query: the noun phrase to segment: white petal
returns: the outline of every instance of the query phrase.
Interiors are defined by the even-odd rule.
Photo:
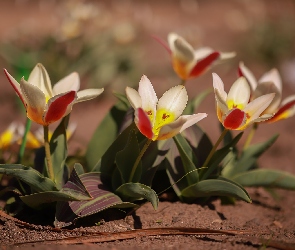
[[[220,52],[220,55],[219,60],[225,60],[230,59],[236,56],[236,52]]]
[[[265,114],[252,121],[253,122],[259,122],[266,121],[273,117],[274,114]]]
[[[294,100],[295,100],[295,95],[291,95],[293,96],[290,96],[286,98],[282,101],[281,106],[283,106],[288,103]]]
[[[275,95],[276,94],[273,93],[265,95],[259,97],[251,102],[245,107],[244,112],[248,114],[250,117],[251,118],[247,121],[250,122],[258,118],[268,106],[269,106],[273,99]]]
[[[164,109],[168,110],[174,114],[176,119],[181,115],[186,106],[188,99],[187,91],[183,85],[180,85],[173,87],[164,93],[162,97],[160,98],[158,103],[157,110]]]
[[[139,83],[139,87],[138,92],[140,96],[141,100],[141,106],[143,110],[150,113],[153,121],[156,114],[156,108],[158,100],[157,96],[151,83],[149,79],[144,75],[143,75]]]
[[[52,88],[50,79],[47,72],[45,68],[42,64],[38,63],[34,68],[30,74],[28,81],[30,84],[34,85],[40,89],[41,90],[42,90],[48,100],[50,98],[53,96],[52,92]]]
[[[10,75],[6,69],[4,69],[4,73],[5,73],[10,83],[19,97],[22,101],[24,105],[25,105],[24,101],[20,87],[20,84]]]
[[[80,88],[80,80],[79,76],[77,72],[73,72],[56,83],[53,88],[53,94],[56,95],[67,92],[73,90],[77,92]]]
[[[247,104],[249,102],[250,94],[250,88],[245,77],[240,77],[234,82],[228,94],[227,99],[227,104],[230,105],[232,104],[237,106],[239,109],[243,109]],[[233,107],[228,107],[231,108]]]
[[[282,91],[282,82],[281,78],[277,69],[273,69],[263,75],[259,80],[259,83],[268,82],[273,82],[281,95]]]
[[[207,47],[202,47],[194,51],[194,55],[196,60],[198,61],[208,56],[209,55],[213,52],[215,51],[211,48]]]
[[[224,89],[224,84],[220,77],[215,73],[212,73],[213,79],[213,85],[214,89],[218,90],[218,92],[223,103],[225,103],[227,98],[227,94]]]
[[[170,33],[168,36],[168,42],[173,55],[174,56],[180,60],[184,62],[188,62],[194,59],[194,51],[192,46],[184,39],[180,36],[174,33]]]
[[[86,101],[94,98],[100,95],[104,90],[103,88],[99,89],[86,89],[78,92],[77,95],[77,99],[76,103]]]
[[[275,93],[275,96],[273,100],[266,110],[265,109],[264,113],[272,113],[276,112],[281,102],[281,93],[278,89],[276,85],[272,82],[263,82],[259,83],[253,94],[251,99],[255,99],[258,97],[266,94]]]
[[[186,121],[182,126],[180,130],[180,132],[184,131],[187,128],[195,124],[201,120],[207,117],[208,115],[205,113],[197,113],[199,114],[195,114],[186,116],[181,116],[183,117],[187,120]]]
[[[239,65],[239,69],[244,77],[246,78],[251,87],[252,91],[254,91],[256,89],[257,85],[257,81],[255,77],[251,71],[245,66],[243,62],[240,62]]]
[[[140,108],[142,105],[141,97],[140,97],[138,92],[134,89],[129,87],[126,87],[126,90],[125,90],[127,98],[129,102],[134,109]]]

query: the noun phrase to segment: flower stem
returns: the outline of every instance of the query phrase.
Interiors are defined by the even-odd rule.
[[[28,118],[27,118],[25,126],[25,130],[22,138],[22,142],[19,150],[17,162],[19,164],[21,163],[23,158],[26,144],[27,140],[27,136],[29,131],[31,127],[31,123],[32,123],[30,119]]]
[[[151,139],[148,139],[143,147],[140,152],[132,168],[132,170],[129,178],[129,182],[133,182],[132,181],[133,178],[138,165],[142,157],[152,141]]]
[[[258,123],[254,123],[249,133],[243,148],[244,150],[248,148],[251,143],[251,142],[258,127]]]
[[[228,131],[228,129],[224,129],[217,141],[211,150],[204,163],[202,167],[201,173],[199,174],[203,175],[206,170],[204,170],[208,167],[207,166],[215,152],[220,143],[221,142]]]
[[[49,131],[48,126],[43,125],[44,131],[44,143],[46,159],[47,167],[47,172],[51,180],[54,180],[54,175],[52,163],[50,149],[49,139],[48,134]]]
[[[180,85],[181,85],[185,86],[186,82],[186,80],[185,79],[181,79]]]

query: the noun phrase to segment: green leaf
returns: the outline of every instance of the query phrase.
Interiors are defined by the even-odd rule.
[[[230,159],[223,169],[222,172],[222,176],[229,178],[238,174],[241,173],[245,172],[252,168],[255,163],[256,163],[258,158],[275,142],[279,135],[275,135],[268,140],[262,143],[255,144],[248,147],[247,149],[243,150],[242,154],[240,158],[237,158],[237,156],[233,155],[234,158]]]
[[[195,199],[199,197],[222,196],[226,196],[238,198],[243,200],[247,202],[251,202],[251,200],[248,194],[243,188],[231,181],[215,179],[207,179],[209,180],[204,180],[197,183],[188,187],[182,191],[181,195],[184,197],[184,200],[191,202],[195,200]]]
[[[131,130],[129,136],[128,140],[125,145],[126,145],[124,149],[116,154],[115,162],[116,162],[117,167],[121,174],[121,177],[123,181],[121,184],[128,182],[137,182],[140,180],[142,171],[142,165],[141,160],[138,164],[134,173],[132,173],[133,169],[133,167],[139,155],[140,151],[139,145],[137,139],[136,134],[134,130]]]
[[[69,116],[65,116],[67,117],[63,118],[59,125],[55,130],[50,141],[50,149],[54,175],[54,180],[58,189],[60,189],[64,185],[67,180],[68,176],[68,169],[65,165],[65,163],[67,155],[67,141],[66,130],[68,123],[69,120]]]
[[[188,185],[196,184],[199,180],[198,171],[196,171],[196,167],[194,163],[194,162],[198,162],[191,147],[184,137],[180,134],[177,134],[177,135],[173,137],[175,143],[178,149],[183,165],[185,173],[185,174],[189,173],[191,174],[186,175]]]
[[[53,191],[57,191],[58,190],[55,184],[52,180],[48,178],[43,176],[41,173],[30,167],[25,166],[17,164],[1,164],[0,167],[0,174],[5,174],[9,176],[14,177],[21,181],[25,182],[27,184],[34,190],[37,192]]]
[[[152,205],[155,210],[158,208],[159,199],[155,191],[148,186],[144,185],[140,183],[126,183],[122,185],[116,190],[116,192],[124,201],[128,201],[132,202],[137,200],[140,199],[145,199],[151,202]]]
[[[204,180],[206,179],[218,169],[219,165],[224,158],[232,151],[232,149],[238,142],[242,136],[243,134],[243,132],[241,132],[228,144],[222,148],[216,151],[209,162],[207,166],[209,168],[205,168],[201,170],[200,174],[201,178],[199,179]]]
[[[116,155],[119,151],[123,150],[131,132],[135,127],[134,123],[133,123],[128,127],[120,134],[118,136],[113,142],[101,158],[97,163],[92,170],[92,172],[101,172],[103,180],[107,182],[107,183],[111,183],[112,174],[116,167],[115,162]]]
[[[281,188],[286,189],[295,190],[295,175],[293,175],[289,173],[277,170],[265,169],[254,169],[256,170],[247,171],[249,172],[240,173],[232,177],[233,180],[243,186],[251,187],[253,186],[257,187],[259,186],[275,188]]]
[[[193,100],[189,101],[183,113],[185,115],[190,115],[194,113],[195,111],[206,97],[211,93],[214,91],[212,90],[214,89],[210,88],[206,90],[205,90],[195,97]]]
[[[111,145],[116,138],[119,133],[120,128],[125,115],[127,111],[125,104],[119,103],[112,107],[96,130],[87,148],[86,155],[85,155],[87,162],[87,166],[86,173],[92,170],[96,164],[104,154]]]

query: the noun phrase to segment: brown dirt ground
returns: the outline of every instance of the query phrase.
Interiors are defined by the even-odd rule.
[[[249,192],[254,203],[237,202],[235,206],[222,206],[219,199],[213,199],[204,204],[183,204],[179,202],[161,201],[158,210],[154,211],[150,204],[145,204],[132,215],[123,218],[119,211],[114,212],[106,219],[103,214],[91,217],[71,230],[52,231],[50,227],[23,225],[5,217],[0,217],[0,241],[1,249],[47,249],[53,247],[57,249],[126,249],[270,249],[295,249],[295,199],[294,192],[279,190],[277,201],[262,188],[250,188]],[[148,65],[143,73],[150,77],[158,93],[163,93],[170,86],[174,85],[177,80],[175,76],[166,77],[165,73],[169,72],[170,66],[169,58],[158,44],[150,40],[148,34],[156,34],[164,38],[171,31],[175,31],[193,40],[196,33],[204,43],[224,51],[231,51],[234,47],[239,54],[237,43],[245,38],[248,25],[254,25],[258,22],[263,22],[266,15],[278,21],[284,15],[294,15],[294,1],[234,1],[197,1],[183,0],[179,1],[125,1],[120,3],[115,1],[100,1],[111,14],[111,22],[129,19],[138,24],[144,32],[142,42],[145,53],[142,58]],[[41,1],[18,1],[0,1],[0,39],[5,39],[13,29],[28,21],[35,23],[36,32],[50,32],[59,26],[53,16],[58,7],[58,1]],[[76,246],[70,246],[58,240],[69,237],[85,235],[91,240],[94,232],[125,232],[134,229],[157,228],[159,227],[187,227],[244,231],[246,234],[233,236],[225,235],[185,236],[177,235],[163,236],[159,235],[147,236],[144,233],[134,239],[122,240],[114,240],[109,242],[92,244],[85,241]],[[271,125],[262,125],[253,142],[265,140],[278,131],[281,135],[274,146],[261,158],[260,163],[262,167],[281,169],[295,174],[294,161],[295,150],[294,143],[294,118]],[[90,139],[93,132],[114,100],[106,96],[100,100],[79,105],[73,110],[71,119],[79,125],[73,139],[73,147],[83,148]],[[1,98],[0,113],[2,114],[0,124],[1,132],[12,121],[19,118],[15,117],[15,107],[8,102],[2,101],[8,96],[14,95],[13,90],[8,86],[3,74],[0,74]],[[218,137],[218,122],[211,123],[215,119],[214,99],[211,95],[200,107],[200,112],[207,112],[211,118],[200,123],[208,132],[213,142]],[[238,62],[245,59],[238,56],[235,60],[215,68],[228,86],[234,81]],[[212,85],[211,75],[208,73],[198,79],[190,81],[187,86],[190,97]],[[269,68],[249,58],[248,65],[258,77]],[[285,83],[283,95],[286,96],[294,92],[294,84],[286,75],[282,75]],[[95,222],[101,222],[99,226],[93,226]],[[240,16],[234,21],[230,18]],[[282,69],[281,63],[278,69]],[[25,242],[38,241],[34,243]],[[87,107],[88,112],[84,112]]]

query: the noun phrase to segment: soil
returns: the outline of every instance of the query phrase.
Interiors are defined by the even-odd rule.
[[[41,225],[23,217],[20,221],[1,213],[0,218],[0,241],[1,249],[69,249],[182,249],[295,249],[295,196],[293,191],[276,190],[276,198],[262,188],[247,188],[253,203],[237,201],[235,205],[222,205],[220,199],[214,197],[205,203],[185,204],[175,201],[168,201],[169,194],[161,198],[158,210],[154,211],[149,203],[144,204],[133,213],[127,215],[118,210],[112,210],[78,221],[76,225],[68,229],[55,229],[48,225]],[[171,69],[169,57],[157,43],[150,39],[149,34],[156,34],[164,39],[170,31],[178,32],[193,42],[196,35],[203,43],[223,51],[235,51],[245,56],[240,45],[249,35],[249,29],[259,23],[266,22],[268,18],[279,21],[287,17],[295,17],[295,1],[234,1],[204,1],[182,0],[175,1],[99,1],[110,15],[110,26],[121,20],[133,21],[141,30],[142,59],[146,64],[144,70],[139,76],[144,73],[151,79],[159,95],[178,81]],[[59,7],[59,1],[18,1],[0,1],[0,40],[6,39],[13,30],[28,22],[33,23],[37,34],[51,32],[59,26],[54,16]],[[261,126],[252,142],[264,141],[275,133],[280,133],[279,139],[264,155],[259,161],[260,167],[279,169],[295,174],[294,161],[295,150],[294,143],[294,117],[274,124]],[[72,112],[71,120],[77,124],[77,129],[70,145],[72,152],[84,149],[93,132],[114,101],[108,92],[97,101],[77,105]],[[230,86],[236,77],[236,68],[240,60],[244,60],[253,71],[255,75],[260,76],[270,68],[269,64],[257,60],[250,57],[239,57],[214,69],[224,79],[226,86]],[[2,132],[15,118],[23,122],[22,118],[15,117],[16,107],[7,100],[14,95],[3,74],[0,75],[1,97],[0,112],[1,116],[0,127]],[[214,97],[210,96],[200,105],[199,112],[207,112],[211,118],[203,120],[200,124],[215,142],[219,133],[214,104]],[[293,49],[287,58],[276,60],[284,82],[283,97],[294,93],[294,74],[287,67],[295,56]],[[199,78],[188,82],[187,86],[190,97],[212,85],[211,74],[207,73]],[[165,228],[170,231],[161,232],[159,228]],[[196,234],[196,229],[202,229],[202,233]],[[149,231],[139,231],[143,229],[152,229]],[[10,67],[6,63],[2,67]],[[214,232],[208,229],[220,230]],[[185,230],[188,235],[183,235]]]

